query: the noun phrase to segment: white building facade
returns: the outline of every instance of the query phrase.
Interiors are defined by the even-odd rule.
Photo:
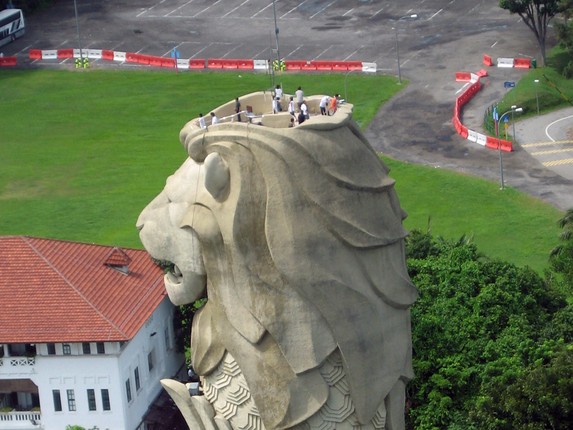
[[[85,341],[80,341],[67,333],[74,327],[65,327],[62,322],[66,315],[55,316],[62,326],[61,342],[54,335],[58,329],[53,322],[46,321],[46,328],[54,342],[36,342],[45,335],[40,333],[5,336],[10,342],[0,339],[0,430],[40,429],[53,430],[65,430],[67,426],[79,426],[86,429],[113,430],[142,430],[146,428],[143,419],[150,406],[163,389],[160,384],[160,379],[173,377],[184,367],[184,357],[175,346],[174,320],[175,308],[164,293],[155,286],[140,293],[153,297],[139,305],[134,305],[139,318],[121,315],[130,310],[128,305],[124,310],[112,303],[101,307],[104,318],[125,335],[121,340],[103,341],[101,332],[95,329],[105,326],[94,320],[94,338],[89,338],[89,330],[77,329],[86,333]],[[49,305],[49,293],[43,292],[47,302],[29,310],[30,315],[14,313],[12,318],[33,320],[38,307]],[[71,299],[67,319],[74,321],[76,310]],[[162,278],[161,272],[152,268],[150,279],[156,285],[158,276]],[[129,326],[120,327],[122,320],[129,320]],[[105,309],[120,309],[117,315]],[[153,307],[148,312],[144,307]],[[119,337],[115,333],[109,337]]]

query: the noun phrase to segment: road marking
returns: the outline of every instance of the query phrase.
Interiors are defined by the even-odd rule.
[[[378,15],[379,14],[385,9],[383,8],[381,8],[372,15],[371,15],[369,19],[371,19]]]
[[[243,46],[244,45],[240,44],[232,48],[223,55],[223,58],[226,58],[230,53],[239,48]]]
[[[552,122],[546,126],[545,131],[546,136],[552,141],[554,141],[556,140],[552,138],[549,133],[549,128],[555,124],[561,121],[571,118],[573,118],[573,115],[569,115],[569,116],[562,118],[559,119]]]
[[[357,49],[355,50],[344,58],[343,57],[343,61],[348,61],[349,59],[350,58],[355,54],[361,49],[363,48],[363,45],[362,45]]]
[[[555,150],[538,151],[530,153],[533,155],[544,155],[560,153],[568,152],[572,152],[573,150],[573,149],[553,149]]]
[[[195,58],[199,54],[205,50],[213,44],[211,43],[209,43],[209,44],[205,46],[198,51],[189,58]]]
[[[189,1],[178,7],[174,9],[168,13],[164,15],[164,17],[168,17],[169,16],[173,13],[181,9],[194,1],[195,0],[189,0]]]
[[[573,164],[573,158],[567,158],[569,159],[564,159],[546,162],[543,162],[542,164],[547,167],[557,166],[567,164]]]
[[[294,11],[300,7],[309,0],[304,0],[304,1],[300,3],[295,7],[290,10],[281,16],[279,17],[282,18]]]
[[[560,141],[541,142],[525,144],[520,145],[525,148],[531,147],[552,146],[558,145],[561,144],[572,144],[573,140],[564,140]]]
[[[315,16],[319,14],[325,10],[333,4],[336,3],[337,0],[334,0],[328,4],[313,15],[309,17],[309,19],[313,19]]]
[[[287,57],[291,57],[292,55],[293,54],[302,48],[305,45],[300,45],[297,47],[287,55]]]
[[[490,47],[491,48],[495,47],[497,45],[498,41],[497,39]]]
[[[160,2],[154,5],[149,8],[145,8],[144,10],[135,16],[138,17],[139,17],[145,13],[153,9],[158,5],[163,3],[167,0],[161,0]]]
[[[251,18],[257,17],[256,16],[264,11],[273,5],[273,2],[270,2],[269,4],[262,9],[261,9],[253,15],[252,14]]]
[[[325,49],[316,56],[313,60],[317,60],[326,52],[331,48],[332,48],[333,45],[330,45],[329,47]]]
[[[442,9],[441,9],[435,13],[429,18],[428,17],[428,21],[433,19],[436,16],[444,10]]]
[[[223,18],[226,17],[233,12],[241,7],[245,4],[249,2],[251,0],[246,0],[243,2],[238,6],[234,8],[227,13],[222,16]]]
[[[353,11],[355,9],[353,8],[349,10],[341,16],[343,16],[343,17],[347,15]]]

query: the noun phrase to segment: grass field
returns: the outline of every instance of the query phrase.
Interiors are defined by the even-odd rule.
[[[170,73],[163,71],[10,71],[0,71],[0,119],[0,234],[37,236],[131,247],[141,247],[134,224],[141,209],[162,189],[165,179],[187,156],[178,141],[179,129],[189,120],[243,94],[270,88],[270,78],[265,75],[226,73]],[[546,266],[549,251],[557,243],[559,211],[512,189],[500,194],[496,183],[435,169],[385,159],[391,168],[403,207],[410,215],[406,222],[406,227],[426,229],[430,217],[432,233],[451,238],[470,235],[482,251],[489,255],[540,270]],[[283,75],[276,77],[288,94],[301,84],[307,94],[347,93],[348,100],[355,105],[354,116],[362,128],[366,127],[380,106],[400,89],[394,77],[333,74],[329,75]]]

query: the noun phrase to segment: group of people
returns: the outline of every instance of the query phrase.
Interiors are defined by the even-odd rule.
[[[202,129],[207,128],[207,124],[206,123],[205,118],[202,113],[199,113],[199,124]],[[213,125],[219,123],[219,119],[217,115],[213,112],[210,113],[211,120],[210,124]]]
[[[304,91],[300,85],[295,92],[295,95],[289,97],[287,110],[292,117],[289,126],[293,128],[296,123],[301,124],[310,118],[308,107],[304,99]],[[336,112],[340,98],[340,93],[333,96],[323,96],[319,104],[321,115],[332,115]],[[273,113],[282,112],[283,89],[277,83],[272,95],[272,109]],[[241,104],[239,98],[236,96],[234,108],[238,122],[241,122]],[[219,123],[219,119],[215,113],[211,111],[210,116],[210,124],[213,125]],[[201,128],[207,128],[205,118],[201,112],[199,115],[199,124]]]
[[[307,104],[304,99],[304,92],[301,86],[299,86],[296,91],[294,97],[290,96],[287,109],[293,118],[292,118],[289,126],[292,127],[295,125],[295,121],[301,124],[310,118]],[[340,98],[340,94],[336,94],[333,96],[323,96],[319,104],[321,115],[332,115],[336,112]],[[273,94],[273,114],[282,111],[281,101],[283,95],[283,91],[279,84],[277,85]]]

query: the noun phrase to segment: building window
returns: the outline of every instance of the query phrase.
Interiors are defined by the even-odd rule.
[[[61,401],[60,390],[53,390],[52,393],[53,395],[54,411],[59,412],[63,411],[62,410],[62,405]]]
[[[70,344],[62,344],[62,350],[64,355],[71,355],[71,348]]]
[[[76,405],[75,394],[73,389],[70,389],[66,390],[67,394],[68,406],[68,410],[71,411],[76,411]]]
[[[136,391],[139,391],[141,387],[140,383],[140,379],[139,370],[137,366],[134,371],[134,375],[135,385]]]
[[[111,410],[110,403],[109,390],[107,389],[102,389],[101,392],[102,403],[102,407],[104,411],[109,411]]]
[[[96,345],[97,353],[100,354],[105,354],[105,346],[104,342],[97,342]]]
[[[153,354],[154,356],[154,351],[152,350],[148,355],[148,370],[151,372],[153,370],[154,366],[154,359]]]
[[[95,390],[93,389],[87,389],[87,393],[88,407],[89,411],[96,411],[96,407]]]
[[[125,382],[126,391],[126,395],[128,402],[131,402],[132,398],[131,390],[130,379],[128,378]]]
[[[83,354],[87,355],[91,354],[91,345],[89,342],[85,342],[81,344],[83,345],[82,346]]]
[[[56,350],[55,345],[54,343],[48,343],[47,345],[47,349],[48,355],[54,355],[56,354]]]

